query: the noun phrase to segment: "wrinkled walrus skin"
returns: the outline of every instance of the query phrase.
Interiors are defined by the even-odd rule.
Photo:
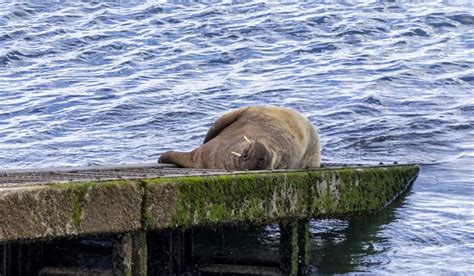
[[[199,168],[237,170],[290,169],[302,169],[320,166],[320,145],[318,133],[314,126],[308,120],[299,113],[290,109],[271,106],[253,106],[233,110],[220,117],[209,130],[202,145],[190,152],[179,152],[169,151],[162,154],[159,160],[160,163],[170,163],[187,168]]]

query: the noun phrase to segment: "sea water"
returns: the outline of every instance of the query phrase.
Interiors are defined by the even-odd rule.
[[[276,105],[294,108],[307,116],[320,131],[323,162],[366,163],[422,163],[419,178],[407,193],[383,212],[360,221],[325,220],[312,222],[313,251],[311,271],[323,273],[367,272],[372,273],[413,273],[474,272],[474,4],[470,1],[203,1],[54,1],[0,1],[0,168],[28,168],[153,162],[166,150],[189,150],[201,144],[207,130],[215,119],[230,109],[251,105]],[[260,239],[262,243],[271,242],[276,230],[268,227],[266,236]]]

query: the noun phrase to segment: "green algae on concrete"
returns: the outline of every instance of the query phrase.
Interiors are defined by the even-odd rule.
[[[147,252],[146,231],[138,231],[134,232],[124,233],[116,236],[114,242],[113,240],[112,263],[113,275],[119,275],[130,276],[135,275],[139,276],[146,275],[147,269]]]
[[[309,229],[309,219],[304,219],[300,220],[296,220],[280,222],[279,224],[280,232],[280,270],[285,275],[306,275],[311,253],[311,239]]]
[[[77,183],[35,185],[20,187],[0,187],[0,242],[24,239],[51,238],[65,236],[107,233],[119,233],[180,227],[201,226],[223,224],[263,224],[285,220],[330,217],[346,217],[355,214],[373,212],[381,209],[391,202],[413,182],[419,170],[418,166],[407,165],[403,166],[330,168],[300,171],[268,172],[245,172],[231,173],[223,175],[181,177],[163,177],[147,179],[123,179]]]
[[[141,209],[137,209],[136,206],[140,206],[143,196],[144,191],[137,181],[129,180],[111,180],[107,181],[90,182],[67,184],[53,184],[49,188],[66,191],[71,190],[75,198],[71,221],[77,234],[88,233],[119,232],[141,228]]]
[[[133,253],[133,258],[137,262],[132,264],[132,275],[147,276],[147,235],[146,231],[139,231],[135,233],[134,232],[133,236],[133,250],[132,255]]]
[[[90,186],[95,186],[95,183],[85,183],[83,184],[75,185],[71,188],[73,188],[75,198],[73,211],[72,216],[72,224],[78,231],[80,228],[82,209],[84,202],[84,198],[86,194],[89,187]]]
[[[293,221],[290,225],[291,229],[291,250],[290,275],[297,275],[298,271],[299,252],[300,250],[299,246],[298,223]]]
[[[115,233],[129,231],[141,228],[141,209],[135,206],[140,206],[143,196],[143,190],[136,181],[126,180],[110,181],[43,185],[8,188],[0,188],[0,241],[7,241],[25,239],[43,239],[84,234],[109,233]]]
[[[145,208],[152,228],[180,227],[190,227],[196,225],[207,225],[241,223],[263,224],[284,219],[330,217],[345,217],[361,213],[374,212],[380,210],[394,199],[411,184],[420,169],[416,166],[393,166],[388,167],[323,169],[295,172],[282,172],[237,174],[202,177],[159,178],[144,180],[150,205]]]
[[[290,172],[292,173],[262,173],[226,175],[203,177],[160,178],[149,180],[145,180],[152,218],[152,225],[156,226],[181,227],[189,227],[193,225],[208,225],[224,223],[256,223],[260,224],[275,221],[279,218],[306,216],[307,204],[308,199],[305,192],[307,188],[307,180],[306,173]],[[163,208],[159,208],[156,202],[166,201],[166,216]],[[154,213],[158,213],[158,218],[155,218]],[[163,194],[168,196],[163,200]]]
[[[373,212],[381,209],[394,200],[400,193],[404,191],[417,175],[419,168],[415,166],[400,166],[398,167],[379,167],[358,169],[348,168],[332,171],[330,175],[326,173],[310,172],[312,178],[319,180],[320,185],[311,185],[311,193],[313,199],[309,208],[313,216],[343,216],[352,214]]]

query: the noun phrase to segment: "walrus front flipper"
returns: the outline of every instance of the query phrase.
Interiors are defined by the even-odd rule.
[[[192,154],[189,152],[183,152],[167,151],[161,155],[158,161],[158,163],[164,163],[175,164],[180,167],[188,168],[192,168],[193,167]]]
[[[219,118],[208,131],[206,135],[203,143],[207,142],[216,136],[224,129],[233,123],[240,115],[245,109],[246,108],[240,108],[226,113]]]

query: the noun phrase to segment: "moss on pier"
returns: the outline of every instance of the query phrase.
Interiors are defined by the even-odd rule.
[[[291,240],[291,260],[290,275],[297,275],[298,273],[298,268],[299,264],[297,263],[299,262],[298,257],[300,248],[299,247],[299,236],[298,227],[298,223],[296,222],[292,222],[290,226],[291,228],[291,236],[290,234]]]
[[[98,184],[94,182],[84,182],[86,183],[68,184],[63,183],[51,185],[51,188],[56,189],[65,189],[73,192],[74,197],[74,201],[71,219],[72,224],[75,229],[75,231],[79,231],[81,222],[82,208],[84,204],[84,199],[89,188],[94,187]]]
[[[168,190],[173,190],[172,194],[174,206],[166,205],[167,213],[167,220],[163,222],[163,213],[159,223],[154,217],[154,213],[152,209],[157,210],[157,206],[144,208],[144,215],[151,225],[159,226],[167,225],[173,227],[189,227],[195,225],[210,225],[224,223],[248,223],[261,224],[288,218],[324,217],[333,216],[341,217],[361,213],[377,211],[393,200],[399,193],[405,189],[418,172],[418,167],[414,166],[390,167],[325,169],[296,172],[256,173],[200,177],[161,178],[145,180],[148,197],[160,197],[159,193],[150,191],[150,187],[157,186],[162,186],[159,191],[166,186]],[[151,199],[144,199],[145,203]]]
[[[63,183],[48,185],[49,188],[60,190],[66,193],[72,193],[74,200],[71,216],[72,231],[76,233],[87,231],[101,232],[102,228],[115,227],[121,230],[125,225],[131,230],[142,225],[141,219],[137,221],[137,214],[140,218],[142,212],[134,208],[137,203],[141,204],[143,198],[147,198],[143,194],[145,189],[139,187],[139,182],[132,180],[118,180],[112,180],[92,182],[72,183],[67,184]]]
[[[87,191],[88,186],[84,185],[81,185],[74,190],[75,196],[75,200],[73,212],[72,217],[72,223],[76,229],[80,228],[81,217],[82,211],[83,201]]]
[[[146,188],[146,184],[144,181],[140,181],[140,186],[143,191],[143,196],[141,204],[141,224],[144,230],[148,229],[152,222],[152,217],[149,206],[148,199],[148,189]]]

